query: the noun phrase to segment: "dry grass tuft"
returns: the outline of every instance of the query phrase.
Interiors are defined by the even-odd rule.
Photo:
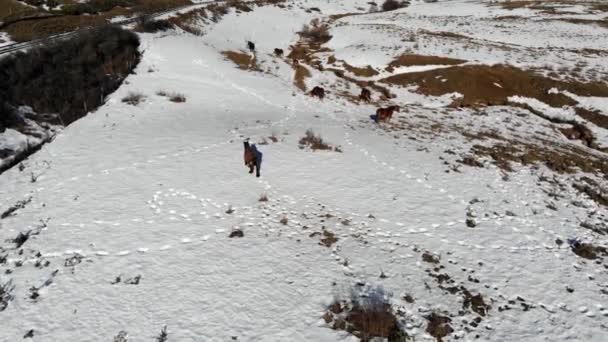
[[[268,196],[266,195],[268,194],[263,194],[259,197],[258,201],[261,202],[268,202],[269,200]]]
[[[131,92],[121,100],[123,101],[121,102],[136,106],[141,102],[144,101],[145,97],[146,96],[141,93],[137,92]]]
[[[299,144],[301,149],[308,147],[314,151],[319,150],[324,150],[331,151],[342,152],[339,147],[334,147],[324,141],[319,135],[315,135],[313,131],[310,129],[306,131],[306,135],[300,139]]]

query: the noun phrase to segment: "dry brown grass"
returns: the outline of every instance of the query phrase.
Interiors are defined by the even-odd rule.
[[[384,339],[388,337],[388,341],[409,341],[408,335],[399,328],[399,324],[391,306],[385,298],[377,298],[383,295],[373,294],[369,298],[360,299],[352,295],[351,303],[347,303],[336,301],[329,306],[327,311],[323,317],[326,323],[333,329],[346,331],[356,336],[363,342],[368,342],[380,338]]]
[[[352,66],[345,62],[343,63],[345,69],[353,74],[358,77],[367,77],[367,78],[375,76],[379,74],[376,70],[369,65],[363,68],[357,67]]]
[[[444,57],[434,56],[428,56],[412,54],[404,54],[394,59],[388,66],[387,70],[392,72],[393,69],[404,66],[429,65],[456,65],[461,64],[466,62],[466,60],[456,59]]]
[[[324,141],[319,135],[315,135],[313,131],[309,129],[306,132],[305,136],[300,139],[299,144],[300,149],[307,147],[314,151],[321,150],[341,152],[340,147],[334,147]]]
[[[4,21],[6,19],[15,19],[32,16],[43,12],[39,10],[25,5],[15,0],[0,0],[0,21]]]
[[[202,35],[201,29],[197,27],[197,22],[202,19],[208,16],[207,12],[205,8],[200,8],[172,17],[166,20],[174,26],[178,27],[185,31],[195,35]]]
[[[418,85],[418,92],[428,95],[437,96],[455,92],[465,95],[453,103],[454,106],[508,105],[508,97],[516,95],[535,98],[554,107],[560,107],[566,105],[575,105],[576,101],[562,94],[549,94],[548,91],[552,88],[567,90],[580,96],[593,96],[608,97],[608,85],[598,82],[588,83],[557,81],[528,71],[505,65],[473,65],[469,66],[458,66],[415,73],[396,74],[381,81],[397,85]]]
[[[191,0],[138,0],[138,4],[139,5],[135,6],[136,10],[148,12],[153,12],[181,6],[191,4]]]
[[[107,22],[105,18],[101,16],[86,16],[67,16],[43,19],[33,22],[27,21],[14,23],[6,28],[6,29],[12,40],[19,42],[23,42],[45,37],[55,34],[73,31],[80,28],[103,25]]]
[[[299,89],[303,91],[307,91],[306,83],[306,79],[311,77],[311,74],[307,67],[303,65],[299,64],[295,66],[294,65],[295,70],[294,79],[294,83]]]
[[[236,64],[238,68],[242,70],[257,71],[263,71],[258,67],[255,56],[253,56],[247,53],[238,51],[223,51],[221,54],[231,61]]]

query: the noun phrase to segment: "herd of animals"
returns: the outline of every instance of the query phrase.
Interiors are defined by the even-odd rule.
[[[377,108],[376,115],[371,117],[377,122],[385,122],[390,121],[394,113],[400,111],[400,107],[395,105],[390,106],[381,108]],[[326,93],[325,89],[319,86],[315,86],[309,93],[311,96],[316,97],[322,100],[324,99]],[[362,102],[371,103],[371,91],[363,86],[358,97]],[[255,45],[252,41],[247,41],[247,46],[249,50],[254,54],[256,50]],[[279,48],[274,48],[274,54],[278,57],[282,57],[284,54],[284,50]],[[293,58],[293,65],[295,66],[299,64],[299,61],[295,58]]]
[[[247,139],[244,143],[244,158],[245,166],[249,168],[249,173],[252,174],[255,167],[256,177],[260,177],[260,173],[262,154],[257,148],[255,144],[250,144]],[[396,105],[390,105],[392,106],[377,108],[375,116],[371,116],[375,122],[386,122],[390,121],[394,113],[400,111],[400,107]],[[358,97],[362,102],[371,103],[371,91],[363,86]],[[308,94],[323,100],[326,93],[325,89],[319,86],[315,86]],[[256,50],[254,42],[247,41],[247,46],[251,53],[255,53]],[[284,55],[284,51],[279,48],[275,48],[274,53],[277,57],[281,57]],[[300,63],[294,57],[293,61],[293,65],[296,66]]]

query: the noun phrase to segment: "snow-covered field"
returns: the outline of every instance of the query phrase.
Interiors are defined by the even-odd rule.
[[[405,332],[417,341],[441,340],[430,335],[428,316],[434,312],[449,318],[452,331],[442,340],[489,341],[605,341],[608,334],[608,254],[590,261],[572,252],[573,239],[608,247],[606,207],[571,186],[585,174],[605,187],[606,178],[590,172],[560,173],[540,162],[536,165],[513,164],[510,173],[483,158],[483,167],[469,167],[457,162],[478,145],[488,146],[499,138],[470,138],[481,132],[493,132],[509,144],[543,138],[546,143],[574,146],[606,162],[606,154],[565,138],[551,123],[521,108],[499,105],[480,110],[447,106],[460,94],[433,96],[416,93],[413,88],[390,87],[396,98],[372,104],[358,104],[339,95],[343,90],[357,96],[359,89],[332,74],[311,68],[306,86],[337,84],[322,102],[295,88],[291,60],[272,56],[273,49],[297,43],[300,26],[331,14],[362,13],[368,9],[367,1],[297,1],[291,8],[257,7],[253,12],[227,15],[218,23],[204,27],[204,37],[175,32],[142,35],[143,59],[134,75],[101,108],[63,130],[55,140],[25,162],[23,172],[15,167],[0,176],[0,213],[22,200],[31,200],[0,221],[0,255],[8,258],[0,267],[0,287],[10,281],[8,306],[0,314],[0,341],[19,341],[32,328],[35,341],[111,341],[122,331],[128,332],[128,341],[153,341],[167,325],[168,341],[358,341],[351,333],[332,329],[322,318],[333,299],[348,297],[351,289],[384,288]],[[505,63],[530,68],[546,64],[568,68],[581,59],[600,75],[608,71],[606,29],[555,21],[543,23],[534,10],[522,8],[511,11],[479,1],[452,0],[433,3],[418,2],[398,11],[345,17],[332,22],[328,53],[357,67],[372,66],[385,74],[384,67],[402,53],[460,58],[474,63]],[[246,50],[247,39],[256,42],[256,60],[262,72],[240,70],[220,52]],[[258,143],[263,159],[260,179],[248,174],[243,159],[243,139]],[[299,141],[309,128],[343,152],[299,149]],[[378,105],[391,102],[403,106],[392,123],[378,125],[369,119]],[[605,97],[580,97],[581,104],[608,116]],[[484,316],[470,309],[463,290],[482,297],[487,307]],[[508,28],[487,25],[497,16],[522,16]],[[146,96],[137,107],[120,101],[132,91]],[[444,65],[397,68],[392,74],[424,71]],[[176,104],[157,92],[182,93],[187,101]],[[458,33],[471,38],[468,42],[427,32]],[[18,249],[13,238],[30,230],[29,238]],[[575,115],[574,110],[551,108],[548,115]],[[606,144],[605,130],[593,125],[599,143]],[[545,109],[539,100],[523,97],[514,99]],[[320,240],[329,232],[338,239],[327,246]],[[232,229],[242,229],[244,237],[229,238]],[[585,57],[582,47],[601,51]],[[427,255],[434,255],[438,263],[428,263]],[[303,11],[314,6],[321,11]]]

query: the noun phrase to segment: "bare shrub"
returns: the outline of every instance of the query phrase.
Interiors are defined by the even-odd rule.
[[[114,338],[113,342],[128,342],[128,335],[126,331],[120,331]]]
[[[177,103],[181,103],[186,102],[186,98],[183,94],[175,93],[170,95],[170,101]]]
[[[8,306],[9,302],[13,300],[14,299],[13,292],[15,288],[15,287],[12,282],[12,280],[10,280],[5,283],[0,283],[0,312],[4,311]]]
[[[268,202],[269,200],[266,194],[262,194],[258,200],[260,202]]]
[[[310,129],[306,131],[305,136],[300,139],[299,143],[301,149],[307,146],[314,151],[319,150],[329,150],[329,151],[333,150],[341,153],[341,149],[338,147],[334,147],[324,141],[319,135],[315,135],[313,131]]]
[[[314,19],[310,25],[304,25],[301,31],[297,33],[302,37],[316,43],[322,44],[330,40],[332,37],[329,33],[329,26],[325,23],[321,23],[319,19]]]
[[[165,97],[169,95],[166,91],[162,90],[160,90],[156,92],[156,95],[160,96]]]
[[[123,101],[121,102],[136,106],[145,99],[145,95],[141,93],[135,92],[131,92],[121,100]]]
[[[287,225],[288,221],[288,218],[287,217],[283,217],[280,221],[281,224],[286,225]]]
[[[168,341],[168,337],[167,326],[164,326],[161,330],[160,334],[159,335],[156,339],[157,342],[166,342]]]
[[[385,1],[382,5],[382,10],[385,11],[391,11],[406,7],[408,3],[404,1],[390,0],[385,0]]]
[[[155,20],[151,19],[147,16],[141,16],[139,20],[138,24],[135,31],[150,33],[154,33],[159,32],[166,31],[173,28],[173,24],[166,20]]]
[[[345,330],[360,338],[361,341],[368,342],[380,338],[388,338],[389,341],[405,341],[409,338],[406,333],[402,331],[390,304],[390,295],[382,287],[370,288],[366,293],[359,293],[355,290],[351,289],[350,298],[346,301],[336,301],[329,306],[328,310],[324,316],[325,321],[330,324],[333,329]]]

